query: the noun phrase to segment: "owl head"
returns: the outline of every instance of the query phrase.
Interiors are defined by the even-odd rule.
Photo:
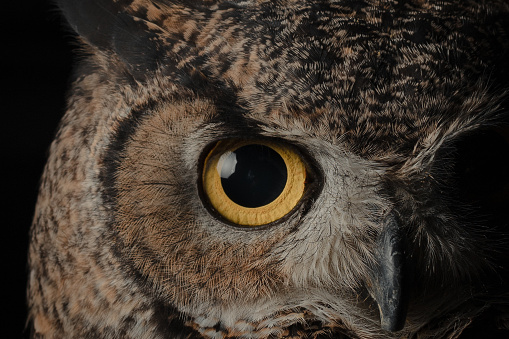
[[[508,288],[509,124],[509,6],[505,0],[475,1],[230,0],[148,0],[84,1],[58,0],[58,4],[81,47],[66,112],[52,146],[42,182],[31,234],[28,294],[31,326],[36,338],[84,337],[103,338],[310,338],[325,337],[358,338],[459,337],[470,324],[479,322],[487,330],[503,329],[509,322],[509,292]]]

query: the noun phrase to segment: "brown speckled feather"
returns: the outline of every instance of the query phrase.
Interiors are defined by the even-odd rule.
[[[84,1],[59,0],[57,4],[83,47],[67,108],[46,165],[30,237],[28,297],[33,338],[458,338],[479,328],[505,336],[509,317],[508,263],[509,229],[506,212],[509,201],[509,109],[509,3],[504,0],[437,1],[305,0],[268,1],[148,0]],[[292,148],[302,157],[312,176],[301,202],[282,219],[250,230],[224,221],[209,205],[200,184],[205,155],[218,140],[235,138],[270,139]],[[389,225],[396,225],[403,248],[405,302],[401,328],[384,328],[381,314],[382,239]]]

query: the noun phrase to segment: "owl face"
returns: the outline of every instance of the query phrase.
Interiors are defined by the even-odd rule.
[[[506,78],[508,7],[503,1],[479,2],[296,1],[268,2],[178,1],[78,2],[61,0],[58,4],[83,43],[84,57],[76,73],[67,113],[51,148],[31,233],[29,300],[34,333],[44,337],[218,338],[339,337],[381,338],[418,336],[458,337],[470,323],[488,309],[502,322],[507,318],[507,222],[503,212],[509,202],[508,157]]]

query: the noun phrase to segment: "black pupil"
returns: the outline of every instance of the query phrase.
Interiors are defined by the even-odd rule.
[[[221,181],[224,191],[231,200],[240,206],[252,208],[263,206],[272,202],[280,195],[284,188],[287,180],[287,169],[284,161],[280,155],[270,147],[262,145],[247,145],[241,147],[230,153],[225,154],[220,171]]]

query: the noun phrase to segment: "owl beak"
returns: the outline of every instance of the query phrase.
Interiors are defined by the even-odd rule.
[[[383,228],[377,240],[378,246],[378,267],[375,271],[373,290],[373,297],[377,301],[380,313],[382,329],[394,332],[402,329],[404,325],[406,318],[408,302],[408,291],[407,284],[410,278],[408,272],[406,259],[405,246],[406,239],[395,217],[391,214],[386,220]]]

